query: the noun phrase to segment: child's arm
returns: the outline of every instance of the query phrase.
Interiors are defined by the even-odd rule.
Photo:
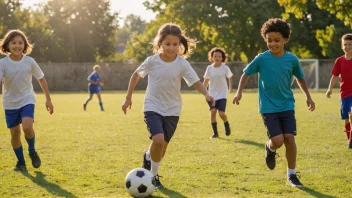
[[[239,101],[240,101],[242,97],[242,93],[243,89],[249,78],[249,76],[244,73],[243,74],[239,82],[238,88],[235,97],[234,95],[233,104],[235,104],[239,105]]]
[[[332,90],[339,77],[337,76],[332,75],[331,79],[330,80],[329,86],[327,91],[326,94],[326,95],[329,99],[332,93]]]
[[[98,80],[97,82],[90,80],[92,79],[88,78],[86,79],[92,84],[96,85],[100,82]]]
[[[215,101],[213,97],[209,95],[209,94],[205,87],[201,82],[202,81],[198,81],[192,85],[196,88],[196,90],[204,95],[207,101],[212,102],[212,106],[215,106]]]
[[[53,114],[54,110],[53,103],[52,105],[51,98],[49,92],[49,91],[46,79],[44,77],[38,80],[38,81],[41,87],[41,88],[45,95],[46,99],[46,107],[47,111],[51,114]]]
[[[207,79],[204,79],[203,84],[206,89],[208,88],[209,82],[211,80]]]
[[[228,79],[229,90],[228,90],[231,94],[232,90],[232,78],[233,77],[229,78]]]
[[[132,93],[134,90],[140,78],[140,76],[135,72],[134,72],[131,77],[130,80],[128,87],[128,89],[125,101],[123,105],[122,104],[122,109],[125,115],[127,112],[127,108],[131,109],[132,103]]]
[[[308,106],[310,111],[314,111],[315,109],[315,104],[310,95],[306,82],[304,78],[299,78],[301,79],[296,78],[299,86],[304,93],[305,93],[306,97],[307,106]]]

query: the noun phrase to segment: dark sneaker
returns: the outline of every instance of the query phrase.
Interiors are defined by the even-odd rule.
[[[287,181],[289,185],[293,187],[297,187],[299,188],[303,187],[303,185],[299,180],[296,174],[292,174],[288,176],[288,180]]]
[[[228,128],[225,128],[225,135],[228,136],[231,134],[231,130],[229,126]]]
[[[267,144],[265,144],[265,148],[266,152],[265,157],[266,163],[269,169],[273,170],[274,168],[275,170],[276,162],[276,151],[274,152],[270,151],[268,147],[267,148]]]
[[[146,151],[144,151],[143,160],[142,168],[146,169],[150,171],[151,169],[151,161],[146,159]]]
[[[26,170],[26,166],[25,162],[22,162],[18,161],[16,165],[13,169],[15,171],[26,171],[27,169]]]
[[[218,138],[219,137],[218,133],[214,133],[210,138],[210,139],[214,138]]]
[[[155,177],[155,188],[158,189],[163,188],[163,186],[160,181],[159,178],[161,178],[161,176],[157,175]]]
[[[352,141],[348,143],[348,148],[351,149],[352,149]]]
[[[36,151],[34,154],[29,154],[30,158],[31,158],[33,167],[35,168],[39,168],[41,164],[41,161],[38,154],[37,153]]]
[[[83,103],[83,108],[85,112],[86,110],[86,106],[88,105],[84,104]]]

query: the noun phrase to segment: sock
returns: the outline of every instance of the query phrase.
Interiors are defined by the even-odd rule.
[[[35,135],[34,137],[29,139],[30,138],[25,137],[26,140],[28,144],[28,148],[29,154],[34,154],[35,152]]]
[[[270,141],[266,141],[268,142],[266,144],[268,148],[271,152],[275,152],[276,150],[271,148],[270,145]]]
[[[213,130],[214,134],[218,134],[217,127],[217,122],[212,122],[214,123],[211,123]]]
[[[229,122],[227,121],[225,122],[224,123],[225,129],[228,130],[229,128]]]
[[[288,176],[294,174],[296,174],[296,170],[295,169],[291,169],[287,168],[287,174]]]
[[[154,162],[151,158],[151,171],[154,177],[155,176],[158,174],[158,170],[160,166],[161,161],[159,162]]]
[[[351,136],[350,133],[351,135],[350,131],[351,131],[350,123],[346,124],[345,125],[345,130],[347,137],[348,140],[351,140]]]
[[[146,160],[150,161],[151,160],[150,155],[150,150],[147,150],[146,153]]]
[[[21,162],[25,163],[25,159],[24,158],[22,144],[21,146],[17,148],[13,148],[14,151],[17,158],[19,162]]]
[[[101,110],[104,110],[103,105],[103,103],[99,103]]]

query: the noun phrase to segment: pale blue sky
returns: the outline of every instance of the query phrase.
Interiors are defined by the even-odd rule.
[[[134,14],[140,16],[144,20],[149,21],[155,18],[156,14],[151,11],[146,9],[143,4],[144,1],[147,1],[145,0],[109,0],[111,1],[111,5],[112,11],[116,11],[119,12],[119,16],[123,18],[130,14]],[[27,8],[30,7],[34,6],[37,4],[41,3],[45,3],[48,1],[46,0],[22,0],[23,6]],[[119,21],[120,25],[124,24],[122,20]]]

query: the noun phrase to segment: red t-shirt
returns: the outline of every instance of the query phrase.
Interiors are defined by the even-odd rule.
[[[347,59],[343,56],[342,56],[338,58],[337,58],[335,62],[334,66],[332,70],[332,75],[341,77],[340,78],[340,92],[341,98],[346,98],[352,96],[352,59],[350,60],[345,60]]]

